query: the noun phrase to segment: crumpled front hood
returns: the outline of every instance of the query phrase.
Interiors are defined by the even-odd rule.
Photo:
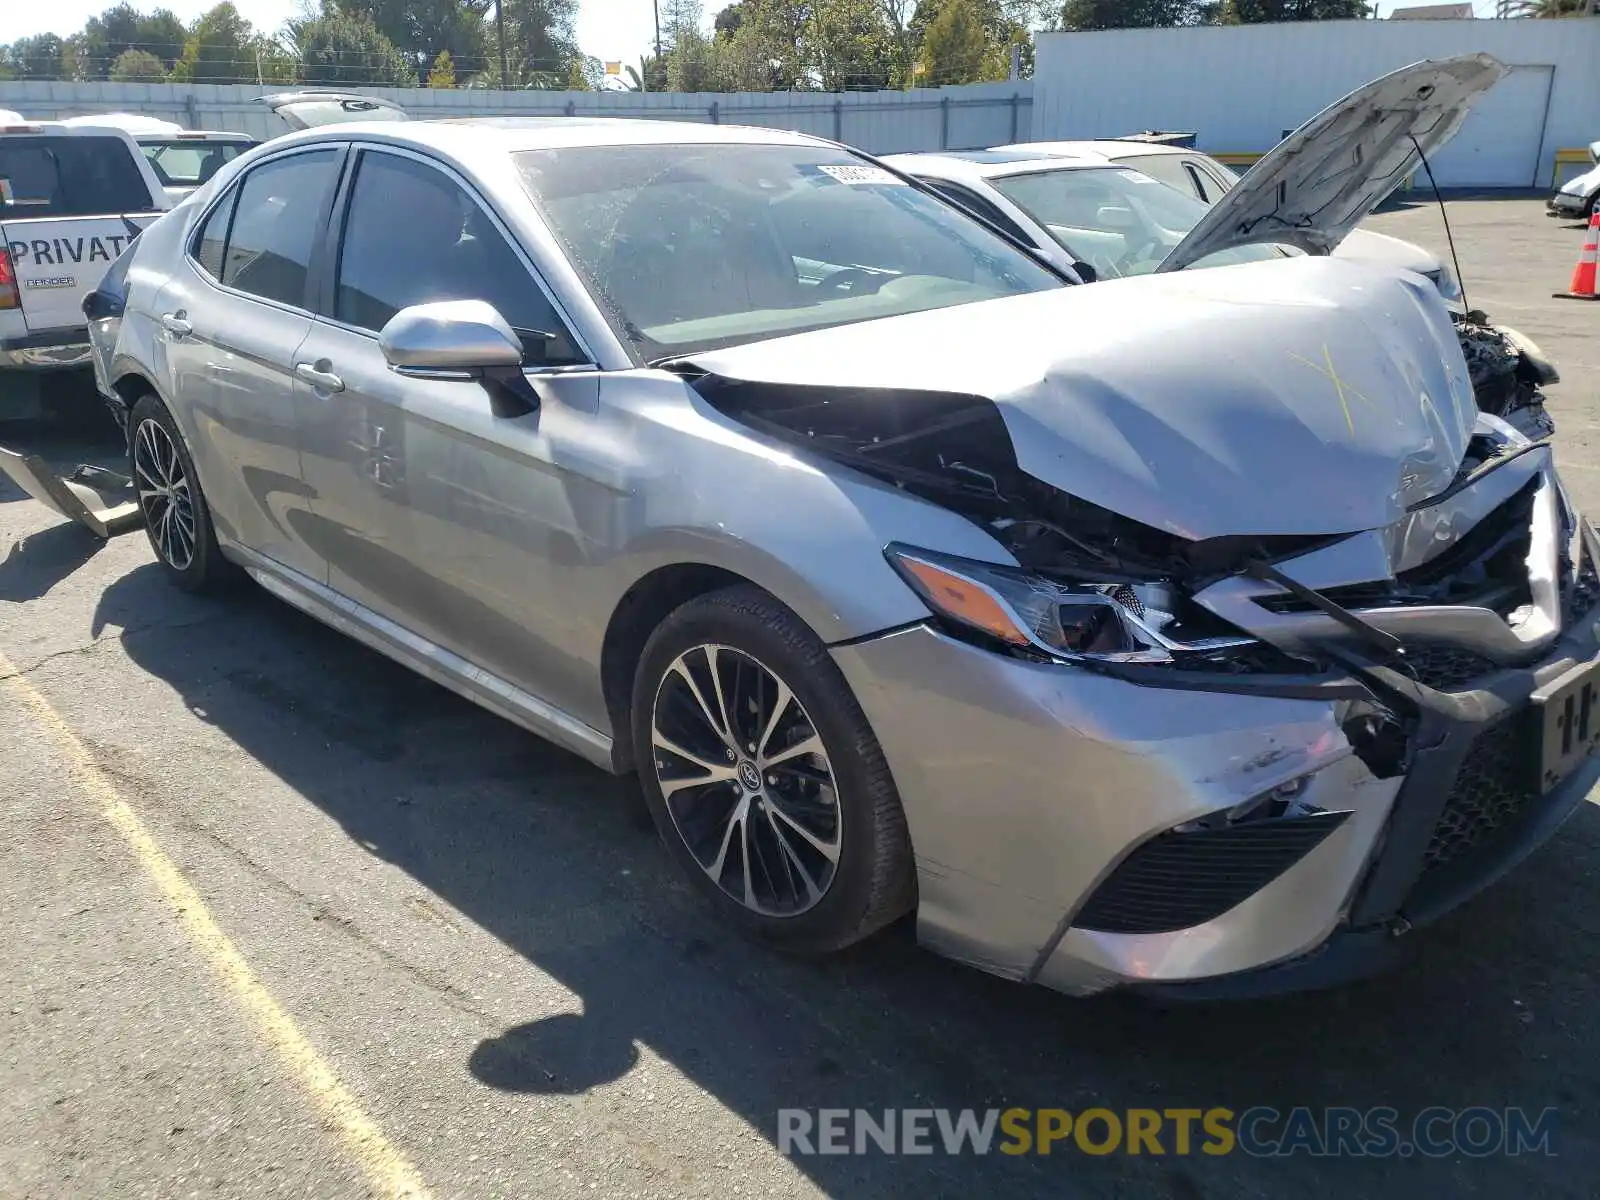
[[[1333,259],[1304,258],[1068,288],[862,323],[694,355],[692,365],[728,379],[757,383],[931,391],[989,397],[1001,412],[1022,470],[1072,495],[1183,537],[1345,533],[1389,525],[1410,506],[1443,490],[1455,476],[1478,411],[1448,313],[1434,290],[1416,276]]]

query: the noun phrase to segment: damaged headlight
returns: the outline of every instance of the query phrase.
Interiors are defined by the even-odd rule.
[[[1170,663],[1173,644],[1159,635],[1158,628],[1171,621],[1169,587],[1159,584],[1097,583],[1062,583],[1017,569],[901,546],[889,546],[885,556],[930,608],[942,618],[1016,648],[1031,648],[1056,656],[1112,662]]]

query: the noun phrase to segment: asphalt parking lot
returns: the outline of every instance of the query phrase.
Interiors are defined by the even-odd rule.
[[[999,981],[919,951],[904,927],[826,963],[785,960],[728,936],[670,869],[631,782],[611,779],[249,588],[224,602],[186,598],[162,582],[142,534],[101,543],[15,491],[0,491],[0,896],[9,935],[0,941],[0,1196],[871,1196],[1232,1197],[1593,1196],[1600,1157],[1600,906],[1600,810],[1587,804],[1524,870],[1411,943],[1398,971],[1343,991],[1244,1005],[1163,1009],[1113,996],[1081,1002]],[[1551,1156],[1352,1159],[1088,1155],[1063,1147],[1048,1157],[782,1157],[775,1146],[778,1108],[1368,1106],[1558,1109]],[[1600,512],[1600,306],[1557,302],[1582,240],[1530,199],[1454,201],[1456,238],[1471,303],[1540,341],[1566,378],[1552,393],[1563,467],[1581,503]],[[0,432],[63,463],[115,460],[110,425],[82,395],[72,420]],[[1437,209],[1417,203],[1381,213],[1370,226],[1443,250]]]

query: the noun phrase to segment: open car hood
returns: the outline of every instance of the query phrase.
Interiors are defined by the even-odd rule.
[[[938,435],[940,400],[992,404],[1003,422],[1013,467],[1057,490],[1168,533],[1197,541],[1225,535],[1332,535],[1386,527],[1452,483],[1478,413],[1456,333],[1435,288],[1415,275],[1332,258],[1301,257],[1165,276],[1153,275],[961,305],[692,354],[684,362],[701,394],[738,393],[753,397],[744,408],[717,405],[726,415],[789,428],[783,440],[826,455],[822,430],[847,430],[859,450],[876,458]]]
[[[408,119],[405,110],[393,101],[380,97],[338,92],[303,92],[264,95],[258,99],[296,131],[320,126],[361,121],[402,121]]]
[[[1291,244],[1311,254],[1328,254],[1365,217],[1396,189],[1416,166],[1452,137],[1479,98],[1509,71],[1489,54],[1477,53],[1447,59],[1421,61],[1367,83],[1309,120],[1261,158],[1203,218],[1157,268],[1158,273],[1177,270],[1224,249],[1255,243]]]

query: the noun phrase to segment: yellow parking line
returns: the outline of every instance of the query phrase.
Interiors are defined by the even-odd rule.
[[[419,1173],[373,1121],[271,993],[211,915],[197,891],[152,836],[134,809],[123,799],[112,780],[94,762],[85,745],[55,709],[0,652],[0,687],[10,689],[58,744],[75,782],[101,809],[102,816],[121,834],[138,862],[176,914],[191,942],[216,970],[250,1020],[308,1096],[326,1126],[337,1134],[381,1196],[425,1200],[430,1195]]]

